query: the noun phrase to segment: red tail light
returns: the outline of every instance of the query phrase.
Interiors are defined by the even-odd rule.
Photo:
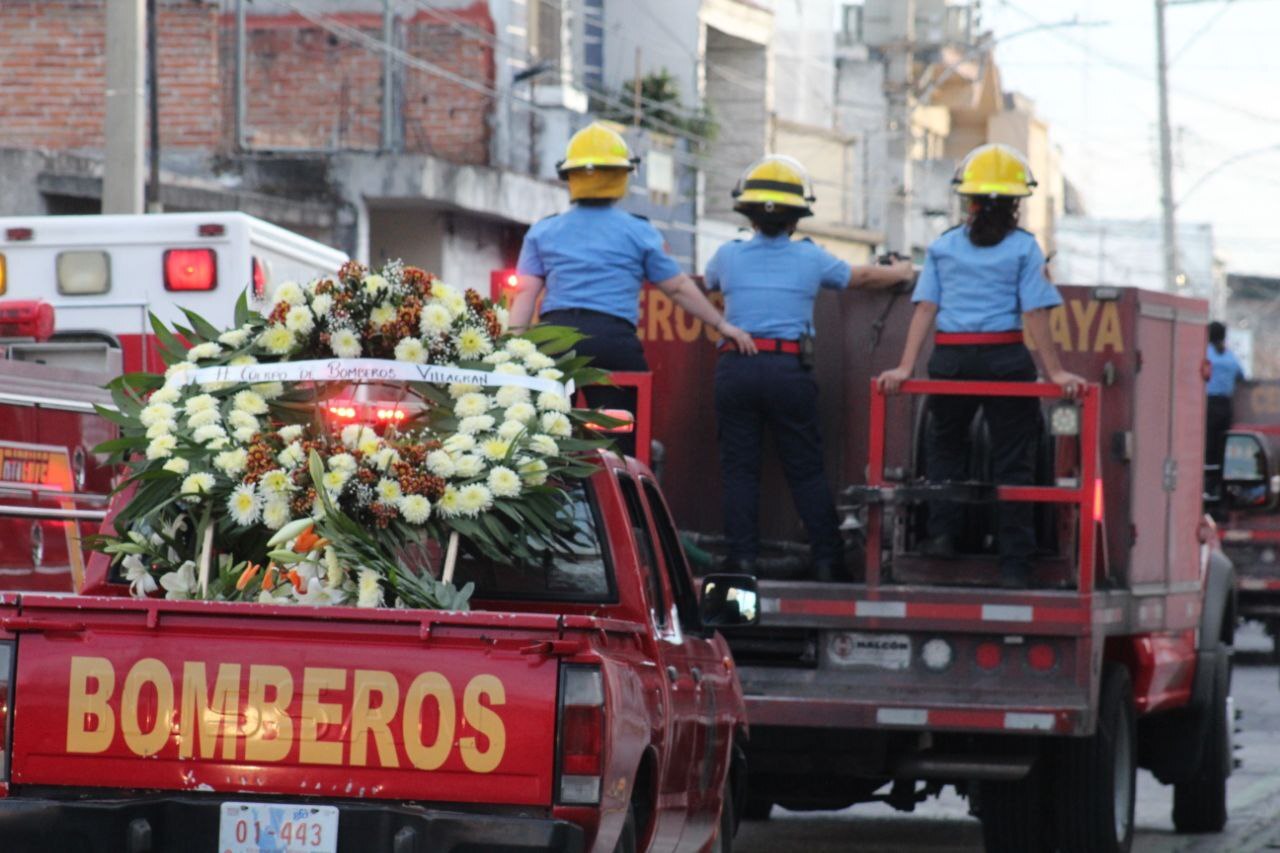
[[[198,226],[198,235],[204,237],[220,237],[225,235],[225,226],[220,223],[209,223],[207,224],[202,224]]]
[[[265,265],[263,261],[257,257],[253,257],[251,267],[252,296],[256,300],[265,300],[268,281],[268,277]]]
[[[18,227],[6,229],[6,239],[13,242],[28,241],[32,240],[34,236],[34,231],[32,228]]]
[[[375,410],[375,416],[378,421],[385,423],[398,423],[406,420],[407,414],[405,410],[397,408],[379,408]]]
[[[217,281],[216,256],[213,249],[171,249],[164,252],[164,266],[165,288],[170,291],[208,291],[214,289]]]
[[[602,676],[599,668],[592,666],[566,665],[561,670],[558,749],[557,798],[559,803],[569,805],[593,805],[600,801],[604,730],[604,701]]]
[[[519,277],[517,272],[512,269],[491,271],[491,299],[496,302],[505,297],[509,297],[519,285]]]
[[[358,414],[358,410],[355,406],[343,404],[330,404],[327,408],[332,415],[338,418],[348,420],[354,420]]]
[[[975,655],[975,660],[979,668],[986,670],[993,670],[1000,666],[1003,654],[1003,651],[1000,645],[994,642],[987,641],[982,643],[977,647]]]
[[[1028,650],[1027,657],[1029,665],[1035,670],[1043,672],[1051,670],[1056,665],[1056,652],[1052,646],[1045,644],[1034,644]]]

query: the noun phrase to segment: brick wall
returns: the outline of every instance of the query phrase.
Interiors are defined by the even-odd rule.
[[[0,9],[0,146],[59,150],[103,147],[105,67],[105,13],[103,0],[3,0]],[[191,0],[177,0],[160,6],[158,68],[161,78],[161,145],[182,148],[211,148],[219,140],[220,99],[215,7]]]

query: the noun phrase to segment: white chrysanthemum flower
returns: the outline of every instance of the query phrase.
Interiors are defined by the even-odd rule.
[[[459,356],[464,359],[471,360],[478,359],[492,352],[492,344],[487,335],[483,330],[473,327],[467,327],[457,334],[456,344]],[[498,365],[502,367],[506,365]]]
[[[339,453],[330,457],[328,461],[328,466],[331,471],[340,471],[345,473],[349,476],[356,471],[358,464],[354,457],[348,453]]]
[[[361,433],[363,426],[360,424],[350,424],[341,430],[340,437],[342,444],[349,449],[354,449],[359,442]]]
[[[556,392],[547,391],[539,394],[537,400],[537,405],[540,410],[552,412],[568,412],[571,408],[570,401],[562,395]]]
[[[547,369],[553,368],[556,363],[555,359],[540,352],[535,352],[524,359],[524,363],[527,369],[537,372]]]
[[[455,473],[456,467],[452,456],[446,450],[435,450],[428,453],[426,459],[426,467],[433,475],[447,479]]]
[[[454,454],[469,452],[474,449],[476,445],[476,440],[472,435],[455,434],[444,440],[443,444],[444,448]]]
[[[456,401],[454,408],[454,412],[457,417],[464,418],[482,415],[486,413],[490,406],[490,398],[482,393],[471,393],[463,396]]]
[[[499,427],[497,431],[498,435],[509,442],[514,440],[518,436],[525,432],[527,428],[525,423],[515,420],[505,420]]]
[[[287,281],[282,283],[277,287],[272,296],[272,302],[277,305],[281,302],[285,302],[291,305],[301,305],[305,303],[306,295],[303,289],[297,282],[291,281]]]
[[[504,351],[496,351],[484,357],[483,360],[486,363],[496,365],[507,363],[512,360],[510,354]]]
[[[427,352],[421,341],[416,338],[404,338],[395,346],[394,355],[396,360],[416,364],[423,364],[427,359]]]
[[[177,388],[166,385],[158,389],[151,394],[148,402],[152,404],[157,404],[161,403],[170,404],[176,403],[181,397],[181,393]]]
[[[392,465],[400,460],[400,455],[394,448],[386,447],[373,456],[373,465],[380,471],[385,472]]]
[[[454,459],[456,476],[463,478],[469,478],[477,476],[481,473],[484,467],[483,459],[479,456],[472,454],[462,454]]]
[[[227,437],[227,433],[221,426],[214,424],[210,424],[196,429],[193,434],[193,440],[198,443],[203,444],[210,444],[219,440],[225,440]]]
[[[240,328],[224,332],[218,338],[219,342],[233,349],[237,349],[245,345],[247,342],[252,330],[248,325]]]
[[[375,608],[383,605],[383,591],[378,573],[371,569],[363,569],[359,571],[358,582],[358,591],[357,606],[363,608]]]
[[[178,457],[174,457],[165,462],[164,466],[164,470],[172,472],[180,475],[184,475],[188,472],[190,465],[188,460]]]
[[[315,328],[315,319],[310,308],[303,304],[292,306],[287,313],[284,321],[286,328],[299,335],[309,335]]]
[[[493,373],[514,376],[527,376],[527,370],[520,364],[513,362],[509,362],[495,366]]]
[[[504,459],[507,455],[511,446],[509,441],[499,437],[490,437],[480,442],[480,453],[486,458],[493,461]]]
[[[298,441],[293,441],[284,448],[277,456],[277,461],[283,466],[290,468],[300,466],[306,459],[306,455],[301,445]]]
[[[499,388],[495,395],[495,401],[497,405],[505,409],[518,403],[524,403],[529,401],[531,395],[529,389],[513,385],[506,385]]]
[[[519,495],[522,489],[522,483],[520,477],[510,468],[503,466],[497,466],[490,471],[487,479],[488,487],[495,497],[515,497]]]
[[[356,333],[349,329],[341,329],[332,333],[330,340],[330,347],[336,356],[343,358],[352,358],[359,357],[362,352],[362,345]]]
[[[294,424],[282,427],[278,433],[283,442],[289,443],[295,441],[301,436],[304,429],[302,425]]]
[[[364,290],[368,295],[375,296],[388,288],[388,282],[383,276],[376,274],[370,274],[365,277],[363,281]]]
[[[510,317],[508,309],[500,305],[494,305],[492,309],[499,323],[501,332],[504,334],[508,331],[510,323]]]
[[[537,371],[538,378],[554,381],[560,381],[564,375],[562,371],[556,368],[548,368]]]
[[[250,443],[258,433],[258,429],[241,427],[231,430],[231,437],[236,441],[242,443]]]
[[[477,483],[465,486],[459,491],[458,498],[460,511],[466,516],[475,516],[492,508],[493,496],[488,487]]]
[[[384,303],[374,308],[370,313],[370,323],[375,329],[395,321],[397,314],[396,310],[392,305]]]
[[[397,502],[402,496],[403,492],[399,482],[393,479],[387,478],[381,478],[376,485],[376,490],[379,500],[384,503],[393,504]]]
[[[345,580],[346,574],[338,560],[336,551],[331,547],[325,547],[323,559],[326,569],[326,585],[331,588],[336,588]]]
[[[213,410],[217,408],[218,402],[216,398],[208,394],[200,394],[187,399],[184,404],[184,409],[187,414],[192,415],[204,411]]]
[[[147,439],[153,439],[173,433],[176,429],[176,423],[173,421],[158,421],[147,428],[145,435]]]
[[[165,374],[166,384],[171,385],[175,385],[182,384],[186,374],[193,372],[198,369],[195,365],[185,361],[181,361],[171,365],[166,369]]]
[[[526,461],[519,465],[519,473],[528,484],[532,486],[538,486],[542,485],[546,482],[548,469],[546,462],[541,459],[534,459]]]
[[[522,359],[526,359],[532,354],[537,352],[537,347],[533,342],[522,338],[513,338],[508,340],[504,348],[509,353],[513,356]]]
[[[212,474],[205,472],[199,472],[188,475],[183,481],[180,488],[180,493],[184,495],[196,495],[207,494],[214,486],[215,480]]]
[[[229,446],[230,443],[228,437],[220,437],[210,440],[205,444],[206,448],[215,451],[219,451]]]
[[[164,403],[151,403],[142,409],[139,415],[139,420],[143,426],[149,427],[159,422],[169,422],[174,420],[176,411],[172,405]]]
[[[252,391],[258,394],[266,400],[272,400],[281,396],[286,392],[283,383],[277,382],[271,382],[265,383],[254,384],[250,386]]]
[[[544,456],[559,456],[559,449],[558,445],[553,438],[545,434],[536,434],[529,439],[528,447],[534,451]]]
[[[361,440],[356,449],[366,456],[374,456],[381,449],[383,445],[380,439],[375,435],[368,437],[362,436]]]
[[[258,429],[260,424],[257,418],[247,412],[238,409],[234,409],[227,415],[227,422],[229,426],[239,429],[241,428]]]
[[[255,416],[266,414],[268,410],[268,405],[261,395],[251,390],[245,390],[233,395],[233,408]]]
[[[177,440],[176,436],[170,435],[163,435],[151,440],[146,450],[146,456],[148,460],[152,460],[165,459],[171,456],[177,445]]]
[[[347,472],[339,470],[337,471],[330,471],[325,474],[323,478],[323,485],[331,496],[337,496],[342,490],[349,480],[350,476]]]
[[[253,524],[258,520],[261,509],[260,501],[253,485],[243,484],[234,489],[228,499],[227,506],[231,519],[243,528]]]
[[[188,362],[196,362],[205,359],[215,358],[222,353],[222,348],[215,342],[207,342],[195,346],[188,350],[186,358]]]
[[[528,403],[518,403],[507,408],[504,413],[504,418],[510,421],[527,422],[533,420],[537,415],[537,411],[534,406]]]
[[[440,515],[447,517],[452,517],[457,516],[460,512],[460,508],[459,495],[457,489],[450,484],[436,503],[435,508]]]
[[[258,338],[257,345],[272,355],[283,355],[289,353],[294,347],[296,340],[294,333],[283,325],[273,324],[263,331]]]
[[[288,501],[281,499],[269,499],[263,503],[262,512],[262,518],[264,525],[273,530],[277,530],[291,521],[291,511]]]
[[[430,290],[431,297],[441,300],[455,297],[460,295],[456,289],[440,280],[436,280],[431,283]]]
[[[545,412],[542,416],[540,421],[543,431],[553,437],[562,438],[570,437],[572,433],[572,427],[571,423],[565,414],[558,412]]]
[[[427,337],[434,337],[448,331],[452,324],[452,315],[444,305],[437,303],[430,303],[423,308],[420,315],[419,328],[422,334]]]
[[[448,387],[448,392],[452,398],[457,399],[471,393],[479,393],[483,390],[482,386],[466,383],[451,383]]]
[[[278,469],[273,469],[262,475],[260,482],[263,492],[268,495],[284,495],[294,490],[296,487],[291,477],[285,471]]]
[[[219,424],[221,421],[220,413],[215,409],[199,412],[189,417],[187,423],[189,428],[195,429],[214,424]]]
[[[333,304],[333,299],[331,295],[327,294],[315,295],[311,305],[314,314],[318,317],[325,317],[331,311]]]
[[[441,299],[441,302],[455,318],[463,316],[467,311],[467,306],[465,298],[462,294],[456,292]]]
[[[423,524],[430,516],[432,507],[430,501],[422,495],[406,495],[399,500],[398,507],[405,520],[412,524]]]
[[[463,418],[459,423],[458,429],[461,434],[470,435],[491,430],[495,424],[495,420],[492,416],[486,415],[479,415]]]
[[[241,366],[248,366],[258,364],[259,360],[255,356],[248,354],[242,354],[231,359],[229,365],[234,367]]]
[[[219,452],[214,459],[213,465],[229,477],[233,478],[244,471],[247,465],[247,452],[242,448]]]

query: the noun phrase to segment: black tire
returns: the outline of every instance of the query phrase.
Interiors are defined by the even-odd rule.
[[[769,820],[774,803],[770,799],[748,796],[743,812],[743,819],[750,821],[765,821]]]
[[[1058,745],[1055,793],[1056,840],[1058,849],[1064,853],[1129,853],[1133,835],[1136,771],[1136,727],[1129,673],[1123,666],[1109,665],[1104,669],[1100,694],[1097,729],[1094,735],[1086,738],[1067,738]]]
[[[980,782],[978,801],[986,853],[1049,853],[1052,849],[1045,812],[1045,793],[1041,769],[1037,766],[1027,778],[1018,782]]]
[[[615,853],[637,853],[638,843],[638,833],[635,803],[631,803],[628,808],[622,831],[615,847]]]
[[[732,782],[731,778],[726,780],[716,836],[707,853],[732,853],[734,836],[736,831]]]
[[[1224,647],[1213,659],[1215,668],[1211,701],[1206,711],[1210,716],[1199,769],[1191,780],[1174,786],[1172,818],[1176,830],[1181,833],[1217,833],[1224,828],[1228,818],[1227,779],[1231,771],[1233,758],[1231,730],[1234,725],[1229,708],[1230,678],[1230,658]]]

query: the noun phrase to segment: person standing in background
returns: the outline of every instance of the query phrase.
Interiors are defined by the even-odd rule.
[[[1231,428],[1234,418],[1232,402],[1237,382],[1246,378],[1243,368],[1236,356],[1226,346],[1226,327],[1219,321],[1209,323],[1206,358],[1210,367],[1210,373],[1206,388],[1207,397],[1205,461],[1206,471],[1206,492],[1216,496],[1221,480],[1226,434]]]

